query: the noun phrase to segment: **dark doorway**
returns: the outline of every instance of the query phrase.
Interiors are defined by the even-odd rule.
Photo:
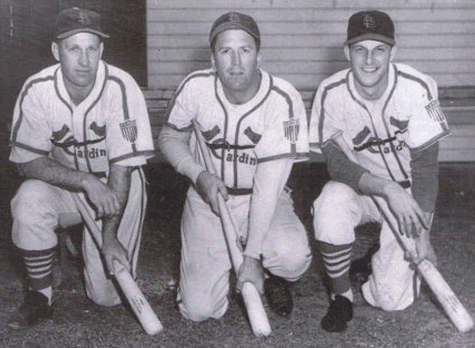
[[[43,68],[55,63],[50,50],[51,40],[55,25],[55,17],[60,10],[74,6],[86,7],[95,10],[102,15],[104,28],[110,36],[105,45],[104,60],[129,72],[143,88],[147,85],[146,52],[146,7],[145,0],[85,0],[81,1],[65,0],[0,0],[0,14],[1,18],[0,35],[0,80],[1,84],[0,105],[0,122],[6,124],[10,122],[15,101],[23,83],[29,76]]]

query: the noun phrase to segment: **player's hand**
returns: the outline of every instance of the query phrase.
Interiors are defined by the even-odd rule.
[[[210,204],[212,209],[215,214],[219,215],[218,194],[222,194],[225,200],[229,199],[227,189],[224,183],[221,179],[207,171],[202,171],[199,175],[197,179],[197,187],[198,191],[206,202]]]
[[[119,215],[121,211],[121,208],[118,194],[107,185],[95,176],[91,174],[87,174],[86,178],[83,183],[83,186],[85,190],[87,197],[90,201],[95,209],[97,219],[108,218]]]
[[[390,209],[397,221],[400,233],[410,238],[418,238],[423,229],[428,230],[430,225],[426,215],[415,200],[406,190],[396,183],[391,183],[386,190],[386,198]]]
[[[430,241],[429,232],[428,230],[423,230],[420,236],[415,239],[417,256],[411,261],[417,264],[421,261],[426,258],[432,262],[437,267],[437,258],[434,250],[432,245]]]
[[[118,261],[121,264],[131,273],[131,267],[127,251],[122,245],[116,237],[112,237],[110,238],[104,238],[103,245],[101,250],[105,260],[106,264],[108,270],[110,275],[114,275],[115,272],[114,261]]]
[[[249,282],[253,284],[261,295],[264,293],[264,272],[262,264],[260,260],[249,256],[244,256],[244,260],[239,269],[237,275],[237,279],[236,290],[241,291],[244,285],[244,283]]]

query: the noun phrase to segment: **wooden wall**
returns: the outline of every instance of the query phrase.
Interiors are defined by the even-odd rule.
[[[398,50],[396,61],[406,63],[434,77],[439,85],[441,100],[452,128],[452,136],[443,141],[440,157],[441,161],[460,162],[475,161],[475,1],[471,0],[276,0],[147,0],[147,52],[148,86],[146,93],[153,115],[152,120],[155,136],[160,128],[163,112],[173,92],[184,77],[194,70],[209,67],[209,56],[208,35],[213,21],[222,14],[234,10],[249,14],[255,18],[260,28],[262,39],[263,69],[286,79],[300,90],[308,111],[315,91],[322,79],[347,66],[342,50],[342,45],[346,38],[346,27],[349,16],[355,12],[367,9],[379,9],[388,13],[395,22]]]
[[[415,0],[287,0],[169,0],[147,0],[148,70],[149,88],[174,88],[190,71],[209,66],[208,34],[213,21],[223,13],[236,10],[252,15],[258,23],[262,34],[263,67],[270,72],[287,79],[299,89],[314,89],[323,78],[347,66],[341,48],[346,36],[347,20],[352,13],[369,8],[379,8],[389,13],[395,23],[398,48],[397,61],[403,61],[433,76],[441,86],[456,86],[475,85],[475,0],[443,1]]]

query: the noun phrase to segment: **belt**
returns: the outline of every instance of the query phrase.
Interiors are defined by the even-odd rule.
[[[227,187],[228,194],[235,196],[252,194],[253,190],[252,188],[233,188]]]

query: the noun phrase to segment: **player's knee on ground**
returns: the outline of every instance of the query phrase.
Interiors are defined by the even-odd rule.
[[[333,181],[329,181],[324,187],[320,195],[313,203],[313,222],[316,239],[331,244],[348,244],[354,241],[354,237],[352,234],[358,218],[358,213],[354,207],[354,201],[356,193],[352,188],[345,184]],[[350,231],[350,236],[345,233]]]
[[[98,270],[101,268],[88,271],[85,267],[84,272],[84,277],[87,297],[97,304],[103,306],[110,307],[118,305],[122,302],[118,291],[116,286],[112,280],[107,278],[106,274]]]
[[[405,289],[397,289],[387,286],[385,291],[384,287],[380,287],[376,288],[372,274],[369,280],[362,287],[363,298],[371,305],[388,312],[404,310],[414,303],[415,299],[415,284],[408,285],[410,286]]]
[[[218,303],[210,298],[206,299],[195,296],[192,298],[188,298],[182,299],[179,294],[177,302],[180,313],[185,318],[196,322],[200,322],[209,319],[217,319],[222,317],[225,313],[228,307],[228,301],[226,297],[222,298]]]

